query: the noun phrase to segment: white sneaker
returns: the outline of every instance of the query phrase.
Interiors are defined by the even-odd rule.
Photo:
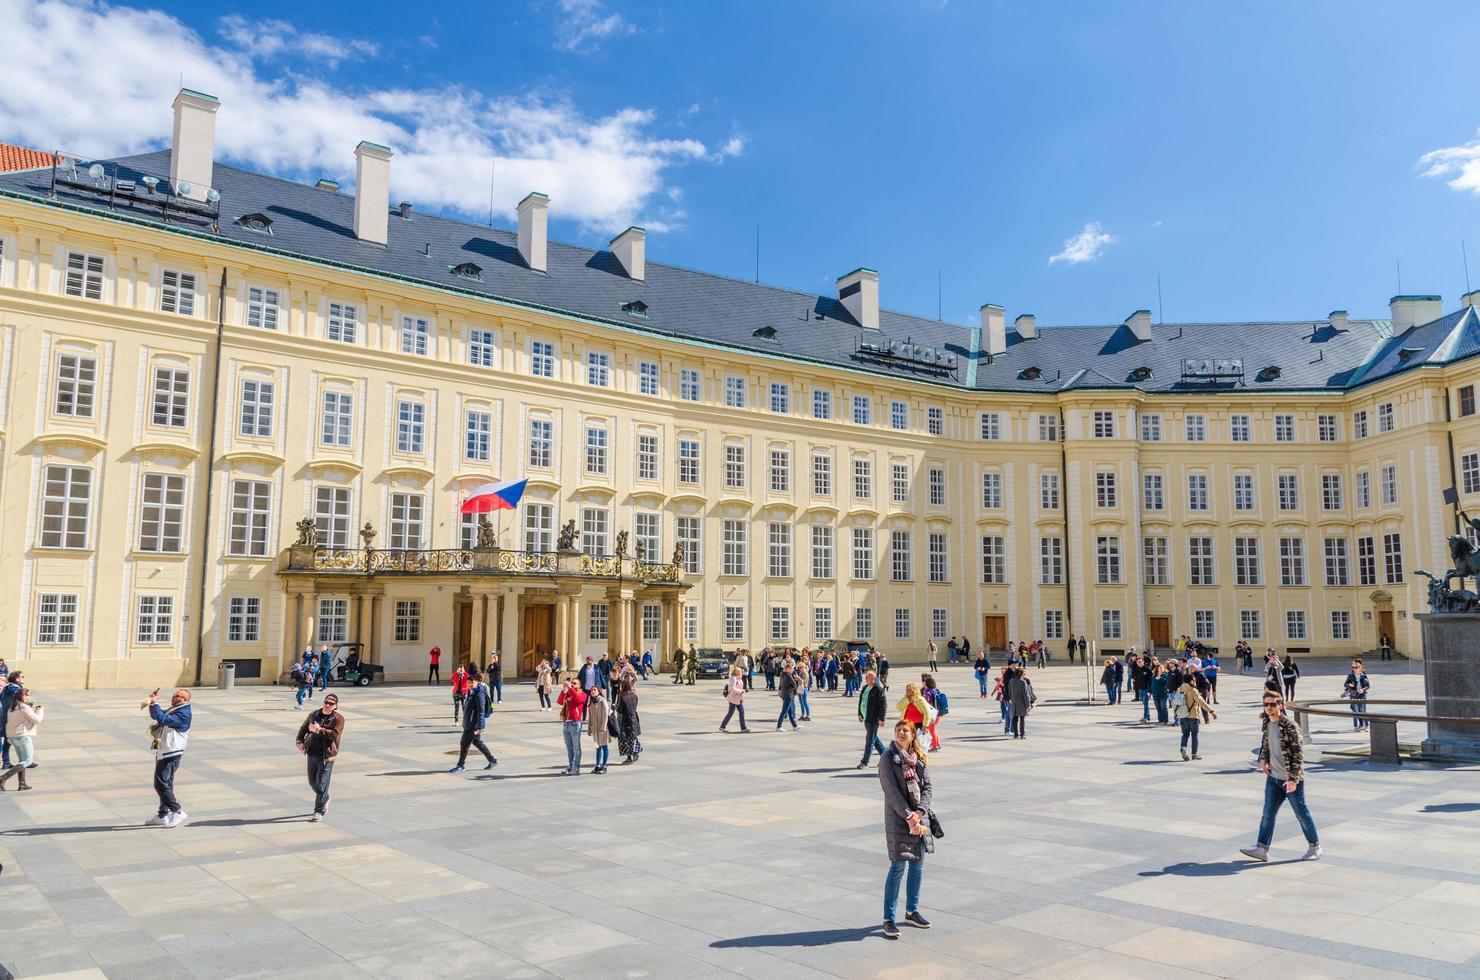
[[[1315,861],[1320,859],[1323,854],[1323,850],[1319,844],[1311,844],[1308,848],[1301,860],[1306,861]]]
[[[145,821],[144,826],[165,826],[167,822],[166,817],[155,814]]]
[[[1251,847],[1240,848],[1240,853],[1256,861],[1263,862],[1267,862],[1268,858],[1268,849],[1257,844]]]
[[[188,818],[188,814],[183,811],[178,811],[170,814],[165,820],[164,825],[167,829],[172,829],[185,822]]]

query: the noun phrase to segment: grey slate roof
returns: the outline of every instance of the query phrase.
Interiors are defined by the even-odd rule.
[[[708,274],[648,260],[644,284],[629,280],[611,252],[550,242],[547,275],[524,266],[514,232],[418,212],[403,220],[392,210],[386,248],[361,242],[353,234],[353,196],[219,164],[213,173],[221,197],[219,226],[172,217],[165,226],[250,247],[623,326],[639,332],[678,337],[779,357],[982,390],[1048,393],[1065,389],[1136,388],[1149,392],[1344,389],[1427,363],[1440,363],[1480,353],[1480,322],[1471,310],[1460,311],[1393,337],[1387,320],[1352,320],[1349,331],[1337,332],[1325,321],[1157,324],[1149,342],[1138,342],[1125,325],[1043,327],[1031,341],[1009,329],[1007,352],[990,357],[975,348],[973,328],[882,310],[879,324],[884,337],[953,352],[958,366],[947,374],[861,357],[856,348],[864,333],[836,299]],[[62,189],[51,199],[50,169],[0,175],[0,193],[161,226],[157,205],[109,202],[98,195]],[[1183,381],[1180,368],[1184,358],[1243,358],[1244,384]],[[102,161],[123,180],[157,175],[167,184],[168,150]],[[257,212],[272,219],[271,236],[243,228],[236,219]],[[452,268],[469,261],[481,268],[481,282],[458,276]],[[634,300],[646,305],[645,316],[623,311]],[[1278,378],[1261,378],[1261,369],[1279,366]],[[1150,378],[1133,380],[1136,368],[1150,368]],[[769,325],[775,331],[771,340],[756,334]]]

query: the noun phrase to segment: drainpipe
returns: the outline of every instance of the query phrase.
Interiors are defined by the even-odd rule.
[[[1059,409],[1059,429],[1061,453],[1060,488],[1060,503],[1064,518],[1064,558],[1065,610],[1066,629],[1072,637],[1072,575],[1073,563],[1071,559],[1071,539],[1067,511],[1068,496],[1066,434],[1064,411]]]
[[[196,628],[197,643],[194,686],[199,687],[203,681],[204,639],[204,615],[211,563],[209,557],[209,542],[211,525],[215,450],[219,403],[219,394],[224,326],[224,311],[227,280],[227,269],[223,265],[218,296],[218,318],[213,356],[213,380],[206,459],[206,484],[203,505],[202,534],[200,550],[200,570]]]

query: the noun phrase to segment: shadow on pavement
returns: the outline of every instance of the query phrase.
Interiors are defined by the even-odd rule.
[[[710,944],[711,948],[817,947],[841,943],[862,941],[877,932],[876,927],[862,928],[817,930],[792,933],[767,934],[718,940]]]
[[[1138,872],[1139,877],[1177,876],[1182,877],[1211,877],[1235,875],[1258,867],[1275,867],[1280,865],[1301,863],[1299,858],[1282,861],[1258,862],[1251,860],[1228,861],[1200,863],[1194,862],[1186,862],[1170,865],[1160,870]]]
[[[1452,803],[1448,804],[1432,804],[1425,806],[1422,812],[1429,813],[1459,813],[1480,811],[1480,803]]]

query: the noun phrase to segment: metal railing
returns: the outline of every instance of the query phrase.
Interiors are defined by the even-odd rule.
[[[646,583],[680,583],[680,566],[670,563],[655,563],[627,556],[596,556],[545,551],[519,551],[503,549],[394,549],[293,546],[289,550],[283,571],[368,575],[416,575],[461,574],[558,576],[562,575],[601,579],[631,579]]]
[[[1394,765],[1401,764],[1400,749],[1397,736],[1397,726],[1399,722],[1435,723],[1448,726],[1480,726],[1480,719],[1447,716],[1395,714],[1367,711],[1367,705],[1400,706],[1427,706],[1425,700],[1369,699],[1355,701],[1347,699],[1290,702],[1285,707],[1296,717],[1301,729],[1302,741],[1311,743],[1310,717],[1315,716],[1358,720],[1368,726],[1371,762]],[[1353,711],[1353,705],[1362,705],[1362,711]]]

